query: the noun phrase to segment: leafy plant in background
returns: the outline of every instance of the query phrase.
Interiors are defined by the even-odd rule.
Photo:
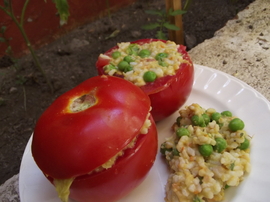
[[[0,35],[1,33],[0,39],[0,43],[5,43],[7,46],[7,50],[6,48],[5,52],[11,61],[12,64],[15,69],[18,70],[18,60],[14,57],[12,47],[11,47],[9,42],[11,39],[12,38],[8,38],[5,36],[6,26],[2,26],[0,29]]]
[[[17,14],[14,13],[12,4],[12,0],[4,0],[4,5],[0,7],[0,9],[4,11],[7,15],[11,17],[11,18],[18,28],[22,35],[30,52],[32,56],[36,66],[40,72],[41,72],[45,79],[51,90],[52,93],[53,91],[53,87],[48,77],[43,69],[35,52],[27,35],[24,29],[24,24],[25,18],[24,20],[26,10],[30,0],[25,0],[20,16],[19,21],[17,18]],[[55,4],[58,11],[58,13],[60,17],[60,25],[62,25],[66,23],[69,15],[69,10],[68,12],[69,7],[67,1],[68,0],[52,0]]]
[[[181,29],[180,28],[174,24],[171,23],[169,19],[170,16],[173,16],[182,15],[186,13],[192,1],[193,0],[187,0],[184,5],[182,9],[173,10],[172,8],[169,8],[167,12],[164,10],[146,10],[145,12],[148,14],[155,15],[158,17],[156,22],[145,25],[142,26],[142,29],[149,30],[151,30],[158,29],[156,33],[156,37],[159,39],[162,39],[167,40],[168,38],[165,33],[165,30],[173,30],[177,31]]]
[[[145,12],[148,14],[155,15],[159,17],[156,22],[145,25],[142,26],[142,29],[149,30],[151,30],[158,29],[156,33],[156,37],[159,39],[162,39],[167,40],[167,35],[166,37],[165,31],[166,29],[171,30],[179,30],[180,28],[173,24],[169,22],[168,17],[171,16],[182,15],[187,12],[183,10],[176,10],[174,11],[170,8],[168,12],[167,12],[164,10],[146,10]]]

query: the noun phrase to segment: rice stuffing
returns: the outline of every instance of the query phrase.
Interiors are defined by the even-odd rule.
[[[143,44],[139,44],[127,42],[118,43],[118,48],[114,50],[110,55],[101,54],[100,57],[110,60],[108,65],[104,66],[104,72],[109,75],[113,76],[119,76],[133,83],[138,86],[142,86],[149,82],[152,82],[159,78],[166,76],[170,76],[175,75],[181,63],[188,63],[183,58],[182,54],[178,52],[179,46],[175,42],[169,41],[164,42],[162,41],[152,41],[152,42]]]
[[[165,189],[166,191],[165,202],[209,202],[220,201],[224,199],[224,192],[227,188],[237,186],[244,178],[246,174],[250,172],[250,144],[251,138],[244,129],[244,122],[240,119],[232,115],[230,111],[218,112],[212,108],[206,110],[197,104],[192,104],[179,111],[179,116],[173,126],[173,135],[165,140],[161,147],[161,152],[167,161],[171,171]]]

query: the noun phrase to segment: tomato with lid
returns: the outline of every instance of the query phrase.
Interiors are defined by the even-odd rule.
[[[38,120],[33,134],[32,153],[35,161],[44,174],[55,186],[62,201],[67,201],[68,194],[72,198],[80,202],[95,201],[115,201],[127,194],[134,188],[140,184],[152,166],[157,152],[157,132],[155,123],[150,113],[150,101],[147,95],[140,89],[129,82],[116,77],[102,75],[94,77],[89,79],[57,98],[45,111]]]

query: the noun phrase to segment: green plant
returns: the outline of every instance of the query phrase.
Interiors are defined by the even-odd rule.
[[[159,17],[156,22],[145,25],[142,26],[142,29],[149,30],[153,30],[158,28],[157,33],[156,31],[156,36],[158,39],[162,39],[166,40],[167,38],[166,34],[165,33],[165,29],[172,30],[177,30],[181,29],[177,26],[169,22],[169,16],[183,15],[187,12],[184,10],[173,10],[171,7],[167,13],[165,10],[146,10],[145,12],[148,14],[155,15]]]
[[[47,75],[43,69],[37,56],[24,29],[25,13],[26,10],[30,0],[25,0],[19,19],[18,21],[17,17],[18,16],[14,13],[12,4],[12,0],[4,0],[4,5],[0,7],[0,9],[4,11],[11,18],[18,28],[22,35],[30,52],[32,56],[36,66],[38,69],[42,74],[46,80],[47,83],[51,90],[52,93],[53,91],[53,87]],[[67,1],[68,0],[52,0],[55,4],[58,11],[58,13],[60,17],[60,25],[62,25],[66,23],[69,15],[69,10],[68,12],[69,7]]]
[[[147,25],[142,26],[142,29],[149,30],[158,29],[156,33],[156,38],[161,39],[167,40],[168,37],[166,36],[165,32],[166,28],[168,31],[169,39],[178,43],[183,43],[184,40],[183,37],[182,15],[186,13],[190,6],[193,1],[194,0],[187,0],[183,1],[183,7],[182,5],[182,1],[166,0],[165,1],[166,7],[166,11],[164,10],[146,10],[145,12],[152,15],[156,15],[158,17],[155,23],[151,23]]]
[[[1,33],[0,39],[0,43],[4,43],[8,46],[7,47],[5,51],[6,55],[8,56],[12,63],[12,66],[17,70],[19,69],[18,64],[18,59],[14,57],[13,51],[11,46],[9,42],[12,38],[7,38],[5,34],[6,28],[6,26],[2,26],[0,29],[0,35]]]
[[[0,29],[0,35],[1,33],[2,37],[0,37],[0,42],[3,43],[8,41],[5,36],[6,26],[2,26]]]
[[[12,38],[8,38],[5,36],[6,26],[2,26],[0,29],[0,33],[1,35],[0,39],[0,43],[6,43],[9,47],[9,42],[11,39]]]
[[[16,78],[16,84],[20,85],[24,85],[27,81],[27,78],[21,75],[17,75]]]

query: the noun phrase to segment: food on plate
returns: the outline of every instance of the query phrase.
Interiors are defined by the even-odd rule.
[[[157,132],[155,123],[150,113],[151,107],[149,98],[142,90],[131,83],[120,78],[103,75],[91,78],[57,98],[45,111],[38,120],[33,134],[32,149],[33,157],[38,166],[44,174],[55,186],[59,196],[63,202],[67,202],[69,196],[79,202],[108,202],[115,201],[124,196],[141,183],[154,163],[157,151]]]
[[[133,83],[147,93],[151,100],[152,111],[151,112],[155,121],[160,121],[173,113],[183,105],[187,99],[191,91],[194,77],[194,71],[193,64],[183,45],[178,45],[171,41],[167,41],[155,39],[144,39],[136,41],[119,43],[103,54],[100,55],[96,64],[97,70],[100,75],[104,74],[121,77]]]
[[[245,124],[240,118],[233,116],[230,111],[218,112],[212,108],[206,110],[199,105],[194,103],[179,111],[180,116],[177,117],[176,121],[173,125],[173,135],[165,140],[160,149],[161,153],[165,156],[171,171],[166,186],[166,193],[165,202],[211,202],[224,200],[224,191],[230,187],[238,186],[241,181],[244,180],[245,174],[250,173],[250,144],[251,138],[244,129]]]

